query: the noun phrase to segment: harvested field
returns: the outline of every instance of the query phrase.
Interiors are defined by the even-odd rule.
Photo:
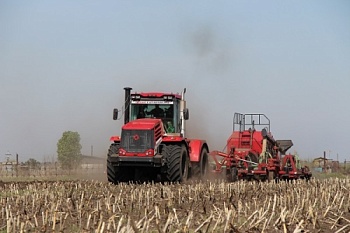
[[[112,185],[105,182],[85,181],[43,181],[8,183],[0,183],[0,232],[350,232],[350,179],[338,179],[334,179],[305,181],[301,180],[290,182],[269,183],[245,182],[227,183],[222,181],[192,182],[184,184],[128,184]]]

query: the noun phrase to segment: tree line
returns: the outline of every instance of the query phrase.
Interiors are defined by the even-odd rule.
[[[62,136],[57,143],[57,159],[60,164],[62,169],[69,170],[75,169],[76,168],[81,164],[82,158],[81,149],[82,147],[80,143],[80,136],[78,132],[68,131],[64,131],[66,132],[63,132]],[[32,158],[31,157],[29,160],[22,164],[34,169],[39,168],[40,168],[40,162]]]

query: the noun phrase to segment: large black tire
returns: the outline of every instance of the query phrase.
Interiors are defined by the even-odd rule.
[[[202,148],[202,149],[199,162],[192,163],[192,175],[196,178],[202,179],[206,178],[208,172],[209,166],[208,158],[209,159],[208,151],[206,148]]]
[[[116,184],[120,182],[127,182],[133,179],[134,171],[134,169],[124,167],[114,166],[114,165],[110,160],[112,154],[118,154],[119,147],[120,147],[119,143],[112,143],[110,147],[108,152],[107,163],[107,177],[108,181],[114,184]]]
[[[108,152],[107,159],[107,177],[108,181],[112,183],[116,183],[116,173],[115,168],[111,162],[110,163],[110,158],[112,154],[118,154],[119,147],[120,147],[119,143],[115,143],[111,144]]]
[[[200,163],[200,177],[203,178],[207,175],[208,171],[209,167],[208,169],[208,150],[206,148],[202,148]]]
[[[189,158],[187,150],[185,146],[181,145],[168,145],[164,147],[167,164],[167,168],[166,177],[168,181],[173,182],[183,182],[187,180],[189,176]]]

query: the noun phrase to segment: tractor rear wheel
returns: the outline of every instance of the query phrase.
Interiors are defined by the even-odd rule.
[[[203,148],[201,153],[200,166],[200,177],[203,178],[207,175],[208,169],[208,150],[205,148]]]
[[[119,148],[120,147],[119,143],[112,143],[110,147],[108,152],[107,165],[107,177],[108,181],[114,184],[116,184],[120,182],[127,182],[131,180],[129,179],[133,179],[133,177],[134,169],[132,169],[125,167],[114,166],[112,162],[110,161],[110,157],[114,154],[118,154]]]
[[[167,164],[167,172],[166,177],[169,181],[174,182],[181,182],[186,181],[189,175],[189,158],[187,150],[185,146],[183,145],[169,145],[165,147],[165,152]]]
[[[208,165],[209,167],[208,161],[209,157],[208,155],[208,151],[206,148],[202,148],[200,159],[200,161],[195,163],[192,163],[192,174],[195,178],[204,179],[206,176],[208,172]]]

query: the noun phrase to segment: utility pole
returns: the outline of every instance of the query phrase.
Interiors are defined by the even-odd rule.
[[[324,151],[324,165],[323,172],[326,172],[326,151]]]
[[[19,158],[18,153],[16,153],[16,163],[15,167],[16,171],[15,169],[16,175],[17,178],[18,176],[18,172]]]
[[[346,164],[347,162],[345,158],[344,165],[344,171],[346,171]]]

